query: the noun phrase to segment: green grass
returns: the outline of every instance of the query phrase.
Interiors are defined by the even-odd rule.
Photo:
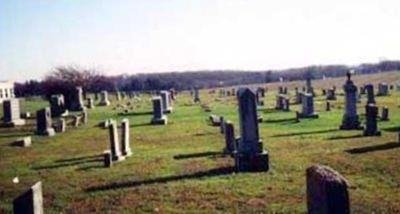
[[[306,212],[306,204],[305,169],[312,164],[326,164],[337,170],[348,179],[351,185],[350,191],[351,207],[353,212],[362,213],[375,211],[381,213],[400,212],[400,148],[385,149],[357,154],[350,154],[344,150],[384,144],[397,141],[397,134],[394,130],[400,127],[399,92],[393,92],[389,97],[377,97],[377,105],[389,105],[391,121],[378,123],[383,133],[382,137],[357,137],[362,131],[338,131],[342,115],[343,96],[339,96],[331,112],[324,112],[324,97],[316,97],[315,109],[319,112],[320,119],[305,119],[298,123],[293,123],[294,113],[300,106],[292,104],[290,112],[271,111],[275,101],[275,92],[267,92],[266,108],[258,111],[265,121],[259,124],[260,134],[265,147],[270,152],[270,171],[262,173],[230,173],[229,169],[235,164],[230,157],[215,156],[181,159],[174,159],[174,156],[180,155],[222,151],[224,144],[224,138],[219,132],[219,128],[210,126],[207,121],[209,113],[203,112],[199,104],[192,104],[189,93],[180,93],[174,105],[174,112],[168,115],[169,124],[165,126],[150,126],[151,114],[144,114],[151,111],[150,96],[143,95],[140,100],[133,101],[136,113],[144,113],[124,116],[118,114],[119,110],[113,110],[117,102],[113,100],[113,105],[108,107],[97,107],[89,112],[89,123],[78,128],[68,127],[67,132],[51,137],[33,136],[33,146],[25,148],[11,147],[9,143],[19,136],[33,135],[35,120],[29,120],[27,127],[14,129],[0,127],[0,213],[12,212],[12,200],[27,188],[40,179],[43,183],[44,204],[46,213],[131,212],[175,212],[179,213],[242,212],[287,212],[291,213]],[[133,155],[124,161],[116,164],[111,168],[103,168],[101,159],[92,156],[99,155],[109,147],[108,130],[96,126],[102,119],[113,118],[120,120],[125,117],[131,122],[131,146]],[[236,134],[239,134],[237,106],[235,96],[219,98],[215,95],[201,90],[202,103],[208,104],[214,113],[234,122]],[[43,99],[21,101],[22,110],[34,113],[38,109],[48,104]],[[365,96],[359,106],[359,112],[364,113]],[[12,179],[18,175],[20,184],[13,184]],[[104,190],[100,188],[113,184],[115,188]],[[81,157],[89,157],[86,159],[75,159]],[[97,191],[87,190],[101,189]]]

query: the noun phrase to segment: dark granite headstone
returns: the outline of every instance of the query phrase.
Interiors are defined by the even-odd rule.
[[[226,121],[225,124],[225,144],[224,153],[227,154],[231,154],[234,152],[235,148],[235,142],[234,127],[233,123],[230,121]]]
[[[13,200],[13,213],[16,214],[44,214],[43,207],[43,206],[42,183],[40,181],[35,184],[27,191]]]
[[[343,89],[345,93],[345,105],[344,112],[342,120],[342,124],[339,128],[343,130],[362,129],[360,125],[359,117],[357,113],[357,87],[356,87],[351,79],[351,75],[349,72],[347,75],[347,80],[345,84],[343,85]]]
[[[378,107],[373,104],[369,104],[365,106],[366,116],[366,125],[364,131],[364,136],[380,136],[381,134],[381,133],[378,129],[377,123],[378,111]]]
[[[18,99],[11,99],[7,100],[4,100],[3,103],[3,121],[6,126],[18,126],[25,125],[25,120],[21,118],[20,108],[19,101]]]
[[[52,126],[51,112],[49,107],[46,107],[36,112],[36,134],[41,135],[54,136],[55,134],[55,132]]]

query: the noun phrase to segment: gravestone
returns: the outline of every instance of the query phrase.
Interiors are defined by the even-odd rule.
[[[334,89],[332,88],[331,88],[327,90],[326,99],[329,100],[336,100],[336,94]]]
[[[237,150],[234,154],[235,162],[235,167],[237,171],[268,171],[269,167],[269,156],[267,152],[263,148],[263,143],[259,138],[258,121],[256,99],[256,95],[253,91],[248,88],[240,88],[237,93],[237,96],[239,104],[239,110],[240,132],[241,136],[237,146]]]
[[[278,110],[283,110],[284,108],[284,104],[285,96],[281,94],[280,94],[276,96],[276,102],[275,109]]]
[[[234,152],[235,148],[235,142],[234,127],[233,123],[230,121],[226,121],[225,124],[225,147],[223,151],[226,154],[231,154]]]
[[[348,188],[349,185],[347,180],[341,175],[336,171],[329,167],[321,165],[315,165],[306,169],[307,198],[307,209],[309,214],[321,214],[319,213],[328,214],[350,214],[350,208]]]
[[[66,109],[64,96],[61,94],[57,95],[52,95],[50,98],[50,105],[51,113],[52,117],[57,117],[64,116],[68,115],[68,110]]]
[[[225,127],[224,118],[223,116],[220,116],[220,133],[223,134],[224,134],[224,133],[225,129],[224,131]]]
[[[25,137],[19,138],[12,143],[12,145],[22,147],[27,147],[31,146],[32,143],[31,138],[32,137],[29,136]]]
[[[25,125],[25,120],[21,118],[20,108],[19,101],[18,99],[9,99],[3,101],[3,121],[5,126],[9,126],[13,127],[16,126],[20,126]]]
[[[287,94],[288,90],[287,87],[284,87],[282,92],[283,94]]]
[[[74,127],[78,127],[80,124],[81,116],[75,115],[73,115],[73,125]]]
[[[197,88],[195,88],[193,94],[193,100],[195,103],[200,102],[199,91]]]
[[[125,159],[125,158],[126,157],[122,156],[119,143],[117,126],[116,121],[112,120],[110,123],[109,128],[108,126],[109,130],[110,145],[111,151],[112,161],[121,161]]]
[[[378,107],[374,104],[369,104],[365,106],[366,116],[366,122],[364,132],[364,136],[380,136],[381,134],[381,133],[378,129],[377,123],[378,111]]]
[[[302,101],[303,92],[300,92],[296,86],[295,91],[295,104],[300,104]]]
[[[389,88],[387,83],[379,83],[378,87],[378,91],[377,95],[380,96],[385,96],[389,95]]]
[[[364,86],[364,90],[366,91],[367,95],[367,104],[374,104],[376,103],[375,100],[374,88],[372,84],[368,84]]]
[[[312,82],[311,78],[306,78],[306,90],[305,92],[312,95],[313,97],[314,95],[314,90],[312,86]]]
[[[108,99],[108,92],[106,91],[101,91],[100,96],[100,100],[99,105],[102,106],[108,106],[110,105],[110,101]]]
[[[264,98],[265,96],[265,89],[261,87],[258,87],[257,90],[257,96],[260,97]]]
[[[88,112],[85,106],[82,111],[82,115],[81,116],[83,125],[84,123],[85,125],[88,121]]]
[[[21,118],[26,119],[32,118],[31,117],[31,113],[29,112],[25,112],[21,113]]]
[[[159,124],[166,125],[167,123],[167,119],[166,115],[163,114],[163,108],[162,104],[161,97],[157,96],[155,98],[154,96],[152,100],[153,108],[153,117],[151,121],[151,124]]]
[[[104,167],[109,168],[112,166],[112,157],[111,152],[110,150],[106,150],[106,152],[105,150],[103,154],[104,162]]]
[[[209,121],[210,120],[212,126],[220,126],[221,120],[220,122],[220,117],[219,117],[215,115],[211,114],[209,117]]]
[[[283,101],[283,110],[286,111],[290,111],[290,102],[289,98],[287,98],[285,97]]]
[[[160,93],[162,101],[163,111],[163,113],[171,113],[172,111],[172,106],[170,104],[170,100],[169,96],[170,96],[168,91],[161,91]]]
[[[278,94],[284,94],[284,90],[282,86],[279,86],[278,89]]]
[[[234,96],[235,96],[236,92],[235,88],[232,88],[231,91],[231,95]],[[264,91],[265,93],[265,90]],[[264,95],[265,97],[265,94]]]
[[[64,118],[59,118],[55,123],[55,125],[53,127],[55,131],[55,132],[62,133],[66,131],[66,122]]]
[[[122,127],[122,155],[127,156],[131,156],[132,154],[130,146],[130,133],[129,120],[126,118],[125,117],[122,121],[121,125]]]
[[[52,127],[52,125],[51,112],[49,107],[46,107],[36,112],[36,134],[40,135],[53,136],[55,135],[55,131]]]
[[[382,107],[381,117],[381,121],[389,121],[389,110],[387,106],[383,106],[385,107]]]
[[[89,97],[91,98],[87,98],[87,108],[91,109],[95,108],[94,102],[93,98]]]
[[[344,112],[340,129],[344,130],[361,129],[363,128],[360,125],[359,117],[357,113],[357,87],[356,87],[351,79],[351,74],[349,71],[347,74],[347,80],[345,84],[343,85],[343,89],[345,93],[345,105]]]
[[[312,94],[306,93],[303,94],[302,103],[302,111],[299,116],[301,117],[299,118],[318,118],[319,116],[314,111],[314,105],[313,98]]]
[[[42,187],[42,183],[39,181],[32,186],[25,192],[13,200],[13,213],[16,214],[42,214],[44,213],[43,208],[43,200]]]
[[[82,110],[84,106],[83,101],[83,94],[82,87],[76,87],[72,94],[71,95],[70,106],[70,110],[75,111],[80,111]]]
[[[120,101],[121,99],[121,93],[118,91],[116,91],[116,97],[117,101]]]

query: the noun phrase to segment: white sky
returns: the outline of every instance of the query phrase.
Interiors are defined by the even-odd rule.
[[[381,59],[400,59],[400,1],[390,0],[336,0],[332,1],[316,0],[291,1],[287,0],[274,1],[236,0],[179,0],[147,0],[139,1],[123,0],[113,1],[87,0],[83,1],[73,0],[0,0],[0,79],[24,80],[30,78],[42,78],[53,66],[64,65],[75,65],[98,68],[106,74],[111,74],[214,69],[228,69],[261,70],[286,68],[320,64],[356,64],[366,62],[376,62]]]

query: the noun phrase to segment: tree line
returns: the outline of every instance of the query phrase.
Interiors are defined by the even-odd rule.
[[[103,90],[110,91],[138,91],[161,90],[174,88],[176,90],[186,90],[194,87],[201,88],[206,88],[237,85],[243,84],[266,83],[281,81],[288,81],[305,80],[306,78],[319,79],[326,77],[338,77],[343,76],[350,70],[354,70],[356,74],[365,74],[400,70],[400,61],[382,61],[378,63],[367,63],[356,66],[336,65],[331,65],[311,66],[300,68],[296,68],[281,70],[251,71],[223,70],[205,71],[171,72],[127,75],[107,76],[94,69],[83,69],[76,66],[62,66],[54,68],[47,74],[43,80],[31,80],[21,83],[15,83],[15,94],[19,97],[25,96],[42,95],[49,97],[52,94],[68,94],[77,86],[82,86],[84,93],[95,93]]]

